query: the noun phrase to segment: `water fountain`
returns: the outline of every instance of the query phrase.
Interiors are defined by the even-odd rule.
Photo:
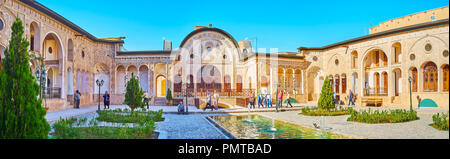
[[[277,131],[277,130],[274,125],[274,118],[272,116],[272,126],[270,130],[273,132]]]
[[[247,114],[248,117],[246,121],[244,122],[250,123],[254,121],[251,120],[250,113],[250,104],[248,107],[248,116]]]

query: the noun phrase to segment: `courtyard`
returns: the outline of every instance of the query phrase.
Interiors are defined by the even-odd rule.
[[[150,106],[148,110],[155,111],[162,110],[162,115],[165,121],[156,122],[155,131],[159,133],[158,139],[233,139],[233,136],[238,136],[238,134],[231,135],[213,123],[207,120],[207,116],[236,116],[257,115],[277,120],[283,122],[309,128],[314,129],[313,123],[322,120],[320,116],[309,116],[299,115],[300,109],[309,105],[296,105],[292,108],[281,108],[279,112],[275,112],[275,108],[263,108],[259,109],[235,108],[221,109],[212,111],[208,110],[204,111],[192,106],[189,107],[189,113],[185,114],[178,114],[177,107],[163,106]],[[419,120],[401,123],[377,124],[369,124],[347,121],[349,115],[337,116],[328,116],[323,118],[327,127],[332,128],[328,132],[334,133],[357,139],[449,139],[449,131],[440,131],[428,125],[432,122],[432,115],[441,112],[448,112],[448,109],[421,108],[415,109],[418,113]],[[47,113],[46,118],[48,122],[52,125],[61,118],[86,118],[91,119],[98,116],[96,112],[98,106],[88,106],[77,109],[69,109],[51,112]],[[396,109],[398,108],[383,108],[365,107],[355,106],[354,110],[373,109],[377,110]],[[112,105],[111,110],[128,108],[125,105]],[[107,125],[109,123],[100,123]]]

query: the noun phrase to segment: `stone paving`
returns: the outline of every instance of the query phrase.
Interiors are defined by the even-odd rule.
[[[420,120],[403,123],[385,124],[369,124],[345,121],[350,115],[329,117],[324,117],[326,126],[332,127],[332,131],[337,133],[346,134],[363,138],[384,139],[449,139],[449,132],[436,130],[427,124],[432,124],[432,115],[438,112],[448,112],[448,109],[421,108],[417,109]],[[214,110],[215,111],[208,110],[204,111],[192,106],[189,107],[189,114],[177,114],[177,107],[173,106],[150,106],[150,110],[156,111],[162,109],[165,121],[158,122],[155,130],[161,132],[165,138],[170,139],[226,139],[230,138],[205,119],[205,116],[219,113],[224,114],[233,113],[233,115],[239,115],[247,114],[249,110],[247,108],[234,108]],[[313,128],[312,122],[318,122],[321,117],[315,117],[299,115],[300,109],[307,105],[298,105],[293,108],[281,108],[286,111],[275,113],[275,108],[253,109],[250,110],[250,114],[257,114],[296,124]],[[97,106],[91,106],[78,109],[72,109],[56,111],[47,113],[46,118],[51,124],[61,118],[80,117],[94,118],[96,115]],[[377,110],[399,109],[391,107],[387,108],[386,107],[378,108],[370,107],[370,109]],[[114,105],[110,109],[123,108],[128,108],[124,105]],[[369,107],[353,107],[358,110],[365,109],[369,109]]]
[[[205,115],[201,114],[180,115],[172,114],[164,114],[165,121],[158,123],[155,130],[166,133],[167,139],[229,139],[229,137],[225,135],[217,128],[205,119]]]
[[[448,112],[448,109],[438,109],[420,108],[418,111],[419,120],[409,122],[401,123],[379,124],[370,124],[354,122],[348,122],[347,119],[349,115],[329,117],[324,117],[324,122],[326,126],[332,127],[332,131],[337,133],[346,134],[363,138],[376,139],[449,139],[449,131],[440,131],[428,125],[432,123],[432,115],[438,112]],[[273,117],[277,119],[304,126],[314,128],[313,123],[314,122],[320,123],[321,117],[315,116],[307,116],[299,115],[298,112],[285,112],[275,113],[258,113],[257,114],[269,117]],[[371,109],[386,110],[395,108],[369,108]],[[356,107],[355,109],[361,110],[362,109],[369,109],[366,107]]]

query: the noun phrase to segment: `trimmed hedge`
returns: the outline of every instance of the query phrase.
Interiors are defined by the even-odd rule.
[[[354,110],[351,110],[350,113],[351,116],[346,120],[348,121],[352,121],[364,123],[398,123],[411,121],[420,119],[417,115],[417,111],[404,110],[400,109],[394,110],[385,110],[381,111],[377,110],[373,111],[370,108],[369,111],[365,110],[358,112]]]
[[[350,114],[350,109],[353,109],[351,108],[342,108],[326,109],[314,108],[304,107],[306,108],[302,108],[301,115],[312,116],[335,116],[346,115]]]

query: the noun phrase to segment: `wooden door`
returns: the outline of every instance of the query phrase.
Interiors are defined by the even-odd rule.
[[[415,67],[412,71],[412,92],[417,92],[417,85],[418,87],[417,82],[417,76],[418,78],[417,73],[418,73],[416,68]]]
[[[378,94],[380,89],[380,76],[377,72],[375,75],[376,80],[374,81],[376,81],[375,94]]]
[[[437,68],[435,64],[433,63],[428,63],[424,68],[423,76],[424,80],[424,91],[437,91],[437,83],[438,79],[437,72]]]
[[[387,73],[385,73],[383,74],[383,78],[384,84],[383,93],[387,94],[388,88],[388,77]]]

